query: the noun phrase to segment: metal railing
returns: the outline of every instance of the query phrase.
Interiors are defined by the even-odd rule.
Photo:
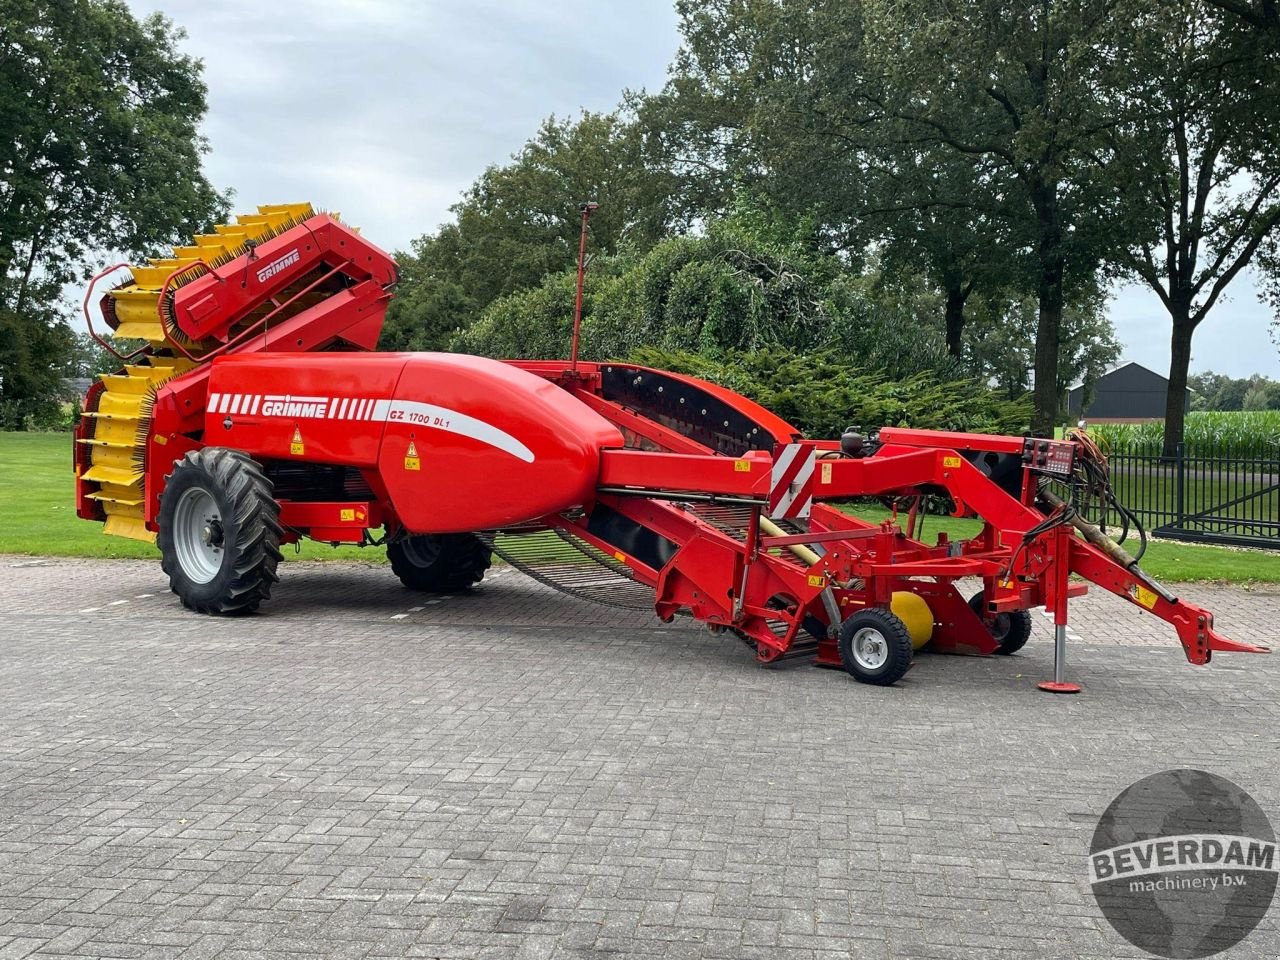
[[[1159,448],[1140,444],[1114,448],[1108,452],[1113,487],[1119,500],[1139,517],[1147,531],[1156,536],[1181,540],[1280,549],[1280,450],[1273,445],[1243,446],[1224,444],[1179,445],[1173,457],[1163,457]],[[1111,510],[1106,518],[1107,524],[1119,526],[1121,519]]]

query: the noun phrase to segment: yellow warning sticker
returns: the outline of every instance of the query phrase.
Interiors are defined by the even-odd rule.
[[[1137,603],[1147,609],[1152,609],[1156,604],[1158,597],[1155,592],[1141,585],[1136,585],[1134,589],[1134,595]]]
[[[356,511],[353,509],[347,509],[345,508],[340,510],[340,521],[347,522],[354,521]]]
[[[820,478],[820,482],[825,485],[832,483],[833,465],[827,461],[821,464]]]
[[[963,461],[961,457],[953,456],[944,456],[943,461],[943,466],[947,468],[956,468],[961,466]]]
[[[157,434],[153,439],[156,444],[161,445],[166,445],[168,442],[168,437],[164,435]]]
[[[808,576],[808,583],[809,587],[822,588],[826,586],[826,579],[824,576],[812,574]]]
[[[619,551],[615,551],[613,554],[613,558],[621,562],[625,562],[627,558],[623,553]]]
[[[751,468],[751,462],[747,460],[736,460],[735,463],[734,468],[736,472],[750,472]]]
[[[299,428],[295,427],[290,447],[290,451],[292,455],[304,455],[305,449],[303,440]]]
[[[404,460],[404,466],[406,470],[420,471],[420,461],[415,443],[410,441]]]

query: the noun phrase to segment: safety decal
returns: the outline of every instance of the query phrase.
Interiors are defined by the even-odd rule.
[[[404,468],[407,470],[416,471],[420,471],[420,461],[415,442],[410,440],[404,459]]]
[[[305,449],[304,442],[299,428],[295,427],[291,441],[290,450],[291,454],[299,456],[304,455]]]
[[[1134,590],[1134,597],[1137,603],[1147,609],[1152,609],[1156,604],[1158,597],[1155,592],[1141,585],[1135,585]]]
[[[813,499],[813,478],[816,460],[816,448],[810,445],[797,443],[784,445],[774,462],[771,472],[771,484],[768,502],[768,514],[774,519],[806,518],[810,515]]]

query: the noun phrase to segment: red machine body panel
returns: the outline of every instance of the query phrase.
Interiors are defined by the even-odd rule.
[[[372,471],[399,522],[411,533],[464,532],[518,524],[593,501],[599,474],[601,450],[624,444],[619,430],[554,384],[511,365],[484,358],[444,353],[310,354],[303,363],[297,355],[252,353],[221,356],[211,363],[204,431],[205,440],[247,451],[258,459],[342,465]]]

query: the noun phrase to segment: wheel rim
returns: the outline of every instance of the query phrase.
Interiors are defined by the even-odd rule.
[[[215,500],[205,489],[196,487],[183,492],[176,506],[173,523],[172,539],[179,564],[189,579],[197,583],[208,583],[216,577],[221,567],[224,555],[224,534],[221,515]]]
[[[1011,616],[1007,613],[999,613],[993,620],[990,626],[990,632],[994,640],[1002,643],[1009,633],[1011,625]]]
[[[403,553],[415,567],[428,567],[438,559],[440,552],[440,542],[436,537],[426,536],[414,536],[406,539],[403,543]]]
[[[867,671],[875,671],[881,669],[887,661],[889,655],[888,644],[883,634],[875,628],[863,627],[855,632],[851,643],[853,657],[858,666]]]

